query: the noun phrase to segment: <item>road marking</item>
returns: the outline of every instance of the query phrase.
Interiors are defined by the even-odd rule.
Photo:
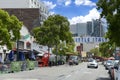
[[[91,72],[82,72],[86,74],[91,74]]]
[[[37,79],[26,79],[20,78],[18,79],[13,78],[9,79],[3,79],[6,80],[39,80]]]
[[[72,75],[67,75],[66,78],[70,77]]]

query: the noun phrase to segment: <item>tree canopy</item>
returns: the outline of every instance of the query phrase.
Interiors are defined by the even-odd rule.
[[[66,43],[71,43],[73,42],[72,35],[69,29],[69,23],[67,19],[67,18],[64,17],[59,15],[52,15],[50,16],[49,16],[47,20],[44,21],[42,26],[40,27],[34,28],[33,31],[34,36],[36,40],[39,44],[48,46],[49,47],[54,47],[54,46],[59,44],[61,39],[61,41],[66,41]]]
[[[101,54],[101,56],[108,57],[112,56],[114,52],[115,48],[115,44],[114,43],[112,44],[108,42],[103,42],[105,43],[101,43],[99,47]]]
[[[7,45],[8,48],[12,48],[12,42],[17,40],[20,39],[20,30],[22,26],[22,22],[21,22],[17,19],[18,18],[13,15],[11,16],[5,11],[0,9],[0,45]]]
[[[102,17],[103,17],[107,20],[108,26],[107,38],[109,38],[110,42],[113,43],[115,42],[117,46],[120,46],[120,34],[119,36],[120,30],[120,24],[119,26],[120,20],[120,0],[100,0],[97,2],[98,10],[101,10],[102,11],[101,16]]]

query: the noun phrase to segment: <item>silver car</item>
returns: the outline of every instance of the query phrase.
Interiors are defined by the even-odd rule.
[[[69,61],[69,65],[75,65],[73,64],[78,65],[79,63],[79,57],[77,56],[70,56]]]
[[[89,61],[87,65],[88,68],[93,67],[94,68],[98,68],[98,64],[96,60],[92,59],[94,60]]]

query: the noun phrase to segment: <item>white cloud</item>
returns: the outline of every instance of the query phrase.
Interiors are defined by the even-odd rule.
[[[63,5],[67,6],[71,4],[72,2],[72,0],[57,0],[57,4],[59,5]]]
[[[84,16],[80,16],[74,17],[71,19],[69,19],[70,24],[83,23],[89,21],[91,21],[93,19],[99,19],[100,15],[100,13],[96,10],[98,9],[94,8],[88,12],[90,13]]]
[[[56,6],[56,4],[52,4],[54,3],[48,1],[44,1],[45,5],[49,8],[47,9],[54,9]]]
[[[89,0],[75,0],[75,4],[78,5],[85,5],[90,6],[94,6],[97,5],[93,2]]]
[[[66,6],[67,6],[71,4],[71,0],[66,0],[65,5]]]
[[[66,1],[64,0],[57,0],[57,4],[60,5],[61,5]]]
[[[55,12],[49,12],[49,15],[51,15],[55,14]]]

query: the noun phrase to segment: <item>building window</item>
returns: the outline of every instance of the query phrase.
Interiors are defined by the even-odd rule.
[[[24,49],[24,42],[22,41],[18,41],[18,49]]]
[[[30,42],[26,42],[26,47],[27,49],[31,49],[31,43]]]

